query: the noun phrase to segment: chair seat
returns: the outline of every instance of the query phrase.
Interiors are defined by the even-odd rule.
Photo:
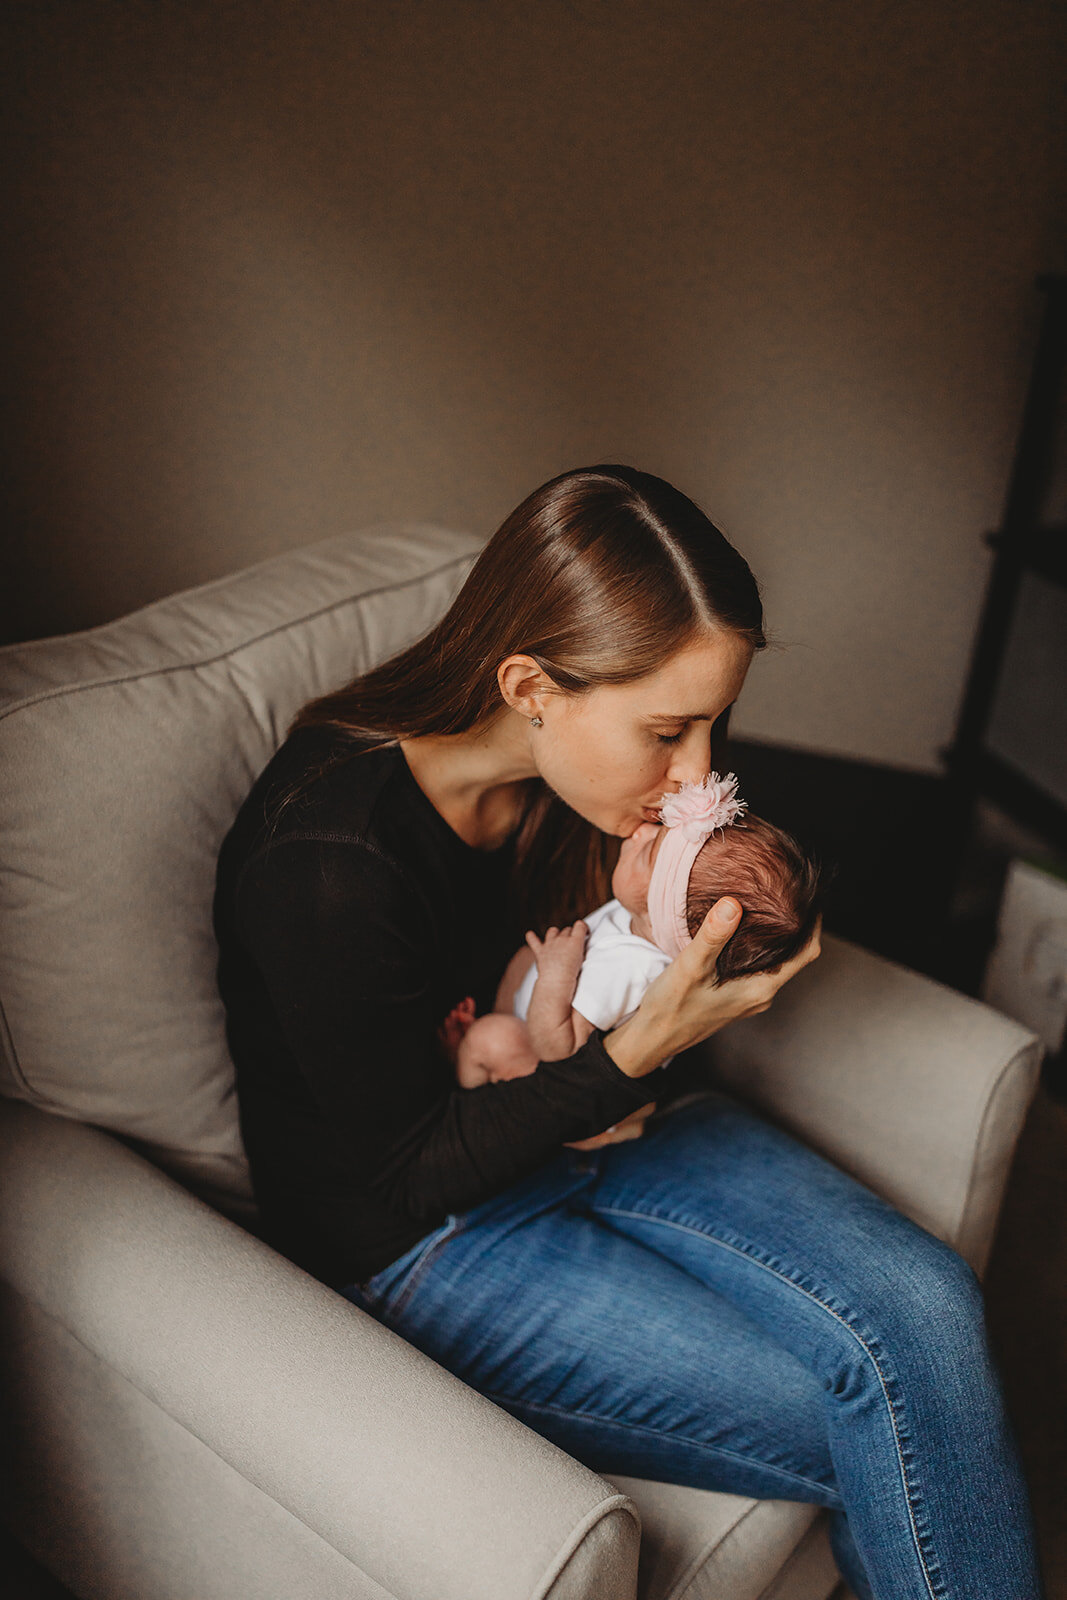
[[[782,1500],[766,1501],[636,1478],[601,1474],[607,1482],[633,1499],[640,1513],[642,1528],[639,1562],[638,1600],[830,1600],[841,1581],[830,1548],[826,1514],[816,1505]]]

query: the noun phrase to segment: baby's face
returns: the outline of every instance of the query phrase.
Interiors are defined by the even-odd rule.
[[[643,823],[623,842],[611,884],[613,896],[636,917],[646,915],[648,906],[648,892],[655,860],[666,829],[654,823]]]

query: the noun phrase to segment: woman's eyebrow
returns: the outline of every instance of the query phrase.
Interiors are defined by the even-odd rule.
[[[737,702],[736,699],[713,717],[705,713],[678,714],[678,713],[652,714],[646,719],[652,721],[715,721],[729,710],[733,709]]]

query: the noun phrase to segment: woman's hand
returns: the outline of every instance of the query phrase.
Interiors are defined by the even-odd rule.
[[[581,1150],[593,1150],[609,1144],[638,1138],[643,1134],[645,1121],[655,1111],[657,1102],[653,1101],[648,1103],[629,1115],[617,1124],[598,1135],[582,1141],[565,1142],[565,1147]]]
[[[751,975],[716,984],[715,969],[717,958],[740,922],[740,907],[732,897],[722,897],[709,911],[693,940],[648,988],[638,1009],[629,1019],[604,1036],[604,1048],[624,1073],[637,1078],[648,1074],[669,1057],[702,1041],[731,1021],[767,1010],[780,987],[820,954],[821,917],[806,948],[776,972]]]

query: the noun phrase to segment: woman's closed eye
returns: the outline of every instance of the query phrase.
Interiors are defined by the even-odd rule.
[[[676,744],[680,742],[685,732],[684,728],[673,734],[657,734],[656,737],[659,742],[667,744]]]

